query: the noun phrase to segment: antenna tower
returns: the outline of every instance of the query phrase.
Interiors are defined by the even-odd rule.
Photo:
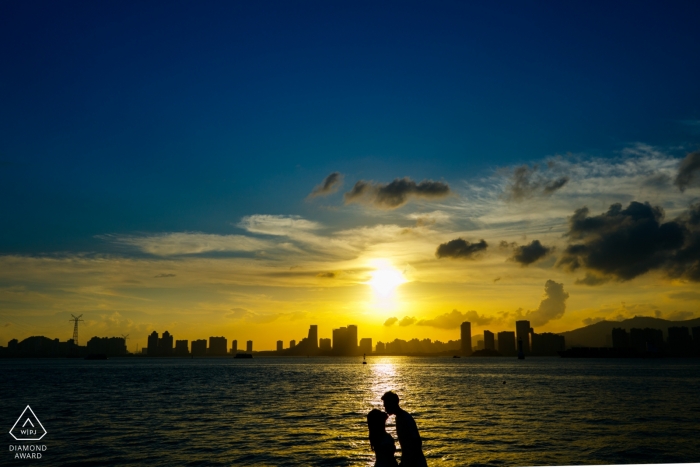
[[[82,314],[77,317],[76,317],[72,314],[71,313],[72,319],[69,319],[69,321],[73,321],[74,322],[73,341],[74,345],[78,347],[78,323],[79,321],[83,321],[84,322],[85,321],[81,319],[82,315]]]

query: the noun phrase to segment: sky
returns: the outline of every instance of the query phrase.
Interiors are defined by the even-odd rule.
[[[695,2],[439,2],[286,1],[246,2],[40,2],[2,1],[0,9],[0,171],[0,344],[37,334],[64,340],[72,338],[71,314],[82,314],[81,337],[129,335],[129,350],[146,345],[146,335],[155,330],[190,340],[215,336],[254,341],[256,350],[273,349],[277,340],[302,339],[311,323],[319,325],[319,337],[330,337],[333,328],[356,323],[360,336],[384,341],[403,338],[459,339],[459,323],[470,320],[474,332],[512,330],[516,319],[529,319],[537,332],[562,332],[600,321],[650,315],[679,321],[700,316],[700,32],[696,24],[700,8]]]

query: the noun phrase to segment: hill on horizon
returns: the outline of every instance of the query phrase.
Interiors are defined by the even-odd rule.
[[[564,336],[567,348],[574,347],[612,347],[612,328],[622,328],[628,331],[633,328],[646,328],[661,329],[664,335],[665,340],[668,335],[668,328],[676,326],[684,326],[689,328],[689,331],[692,335],[692,327],[700,326],[700,318],[693,319],[682,321],[673,321],[652,317],[637,316],[621,321],[602,321],[580,328],[564,332],[558,334]]]

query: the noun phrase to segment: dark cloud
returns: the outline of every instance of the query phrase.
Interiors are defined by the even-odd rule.
[[[406,316],[398,322],[399,326],[408,326],[415,323],[417,321],[415,317],[412,317]]]
[[[677,312],[673,312],[668,315],[667,319],[671,321],[682,321],[691,319],[694,317],[694,313],[690,311],[675,311]]]
[[[700,171],[700,151],[696,151],[688,154],[681,162],[678,173],[673,183],[682,191],[683,191],[693,182],[697,180],[697,172]]]
[[[157,275],[153,277],[157,278],[163,278],[176,277],[176,274],[164,273],[160,274]]]
[[[388,184],[378,184],[361,180],[357,182],[350,191],[344,194],[345,204],[358,203],[368,204],[381,209],[394,209],[404,205],[412,198],[435,199],[443,198],[449,195],[451,192],[449,185],[445,183],[425,180],[418,183],[407,177],[400,179],[396,179]]]
[[[684,291],[678,292],[668,294],[669,298],[677,300],[689,300],[691,301],[700,300],[700,292],[688,291]]]
[[[472,259],[477,255],[487,249],[488,245],[483,239],[476,243],[471,243],[461,238],[457,238],[446,243],[440,244],[437,249],[435,254],[437,258],[449,258]]]
[[[394,317],[390,317],[384,322],[384,326],[391,326],[397,322],[398,320],[398,318]]]
[[[11,326],[11,323],[6,323],[1,326],[3,327],[7,327]]]
[[[582,268],[594,272],[597,277],[626,281],[652,270],[663,270],[671,277],[684,278],[700,282],[700,205],[693,206],[685,213],[673,221],[663,223],[664,212],[660,207],[653,207],[648,203],[631,202],[624,210],[620,204],[613,204],[606,213],[591,217],[587,207],[576,210],[569,222],[569,245],[559,259],[558,266],[572,271]],[[594,286],[592,279],[580,281]]]
[[[671,177],[666,174],[661,173],[657,173],[657,174],[650,176],[642,182],[642,186],[658,189],[664,189],[668,188],[672,181]]]
[[[551,179],[539,172],[538,166],[529,167],[527,164],[514,169],[513,174],[505,191],[505,195],[508,200],[519,201],[537,196],[548,196],[560,189],[569,181],[569,177],[562,177],[555,179]],[[552,163],[548,168],[555,167]]]
[[[510,259],[523,265],[526,266],[543,258],[552,251],[552,247],[546,247],[541,244],[539,240],[533,240],[529,245],[516,246],[513,255]]]
[[[440,315],[432,319],[423,319],[416,322],[416,325],[421,326],[428,326],[443,329],[454,329],[460,326],[462,322],[468,321],[476,325],[488,325],[494,320],[490,317],[480,316],[476,311],[472,310],[463,313],[455,309],[451,312]]]
[[[308,196],[308,198],[313,198],[319,196],[325,196],[337,192],[342,184],[343,180],[343,175],[338,172],[333,172],[326,177],[321,184],[317,185],[314,189]]]
[[[336,273],[332,272],[321,272],[317,274],[316,277],[323,278],[334,278],[336,277]]]
[[[575,280],[575,285],[583,285],[594,286],[601,285],[610,281],[610,277],[602,277],[595,275],[591,274],[587,272],[584,278]]]
[[[548,279],[545,285],[545,296],[540,303],[538,308],[525,313],[524,317],[530,321],[532,326],[541,326],[551,321],[562,317],[566,309],[566,300],[570,297],[568,293],[564,292],[563,284]]]

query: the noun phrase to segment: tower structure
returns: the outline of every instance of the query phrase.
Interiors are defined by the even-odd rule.
[[[82,314],[77,317],[74,316],[76,315],[71,314],[72,318],[68,321],[72,321],[74,322],[73,341],[74,345],[78,347],[78,325],[79,321],[85,321],[81,319],[82,315]]]
[[[472,355],[471,336],[471,322],[463,322],[460,327],[461,349],[462,355],[467,356]]]

